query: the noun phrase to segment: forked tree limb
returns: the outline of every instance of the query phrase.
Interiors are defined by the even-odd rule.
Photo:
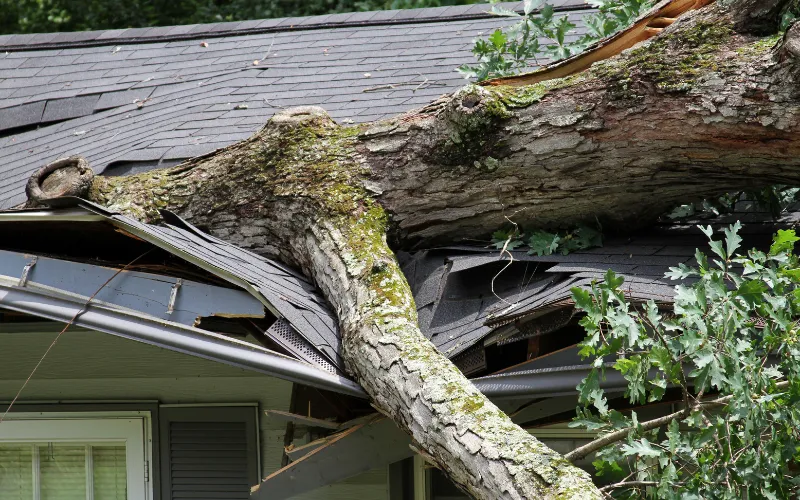
[[[692,407],[683,409],[664,416],[640,423],[638,427],[634,428],[625,428],[612,432],[574,450],[565,455],[565,458],[573,463],[586,457],[591,454],[604,448],[611,444],[624,440],[632,433],[641,433],[660,428],[670,423],[674,420],[681,419],[688,417],[692,410],[696,409],[727,405],[732,400],[732,396],[726,396],[707,401],[700,401]],[[789,387],[789,382],[783,381],[776,384],[776,389],[782,390]]]
[[[475,498],[601,498],[588,476],[517,426],[481,394],[419,331],[412,295],[391,250],[485,237],[503,223],[506,214],[524,226],[553,227],[594,220],[630,227],[649,221],[676,203],[739,188],[800,181],[800,106],[795,59],[772,47],[780,38],[762,40],[736,32],[732,15],[723,5],[714,5],[685,14],[650,41],[575,76],[526,86],[469,86],[426,107],[394,119],[363,126],[339,127],[318,107],[295,108],[275,115],[265,128],[247,140],[172,168],[128,177],[96,177],[89,195],[92,200],[145,220],[157,218],[158,208],[168,208],[223,239],[300,266],[319,286],[338,314],[346,367],[384,413],[392,417],[456,484]]]

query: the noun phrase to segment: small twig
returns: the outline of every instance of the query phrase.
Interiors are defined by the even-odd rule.
[[[286,106],[279,105],[271,103],[269,99],[265,98],[263,98],[264,101],[268,106],[276,108],[285,109],[286,109]]]
[[[11,409],[22,393],[48,354],[56,344],[60,338],[74,322],[87,308],[91,302],[97,295],[102,290],[117,276],[135,263],[149,253],[151,250],[146,251],[118,270],[97,289],[66,324],[48,347],[27,378],[14,397],[2,416],[0,416],[0,424],[4,421]]]
[[[640,487],[655,486],[659,483],[655,481],[627,481],[625,482],[621,482],[605,486],[600,488],[600,491],[603,492],[611,491],[615,489],[624,488],[633,488]]]
[[[514,263],[514,256],[508,249],[509,244],[513,241],[514,236],[518,234],[518,225],[513,220],[504,214],[505,219],[514,226],[514,230],[510,233],[503,246],[500,252],[501,258],[504,254],[508,254],[509,259],[508,263],[492,278],[490,286],[492,294],[500,301],[508,305],[503,311],[499,313],[500,315],[504,314],[513,309],[517,306],[517,303],[511,303],[498,295],[495,291],[494,285],[497,278]],[[511,215],[516,215],[520,210]]]
[[[362,90],[363,93],[374,92],[382,90],[391,90],[401,86],[405,86],[416,85],[412,92],[414,92],[423,88],[427,88],[433,86],[439,86],[443,87],[447,84],[436,81],[431,81],[426,77],[425,77],[420,74],[421,82],[419,80],[413,79],[401,82],[376,86]]]

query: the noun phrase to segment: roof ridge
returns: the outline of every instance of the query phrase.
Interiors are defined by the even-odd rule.
[[[55,33],[0,35],[0,51],[12,52],[111,45],[121,45],[227,37],[290,31],[303,31],[321,29],[412,24],[494,18],[489,10],[493,5],[483,3],[476,4],[426,8],[343,13],[316,16],[296,17],[190,25]],[[587,8],[585,0],[555,0],[550,3],[560,12]],[[495,5],[522,12],[522,2],[503,2]]]

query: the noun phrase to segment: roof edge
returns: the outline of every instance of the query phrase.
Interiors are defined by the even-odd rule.
[[[354,27],[384,26],[484,19],[498,17],[490,12],[491,5],[481,3],[468,5],[412,9],[360,12],[315,16],[282,18],[192,25],[53,33],[0,35],[0,51],[11,52],[75,48],[110,45],[121,45],[206,39],[282,32]],[[590,8],[583,0],[559,0],[552,3],[557,13]],[[522,13],[522,2],[503,2],[495,5]]]

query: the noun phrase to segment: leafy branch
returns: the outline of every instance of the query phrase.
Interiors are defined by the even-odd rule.
[[[598,11],[584,17],[585,34],[572,41],[569,36],[577,26],[569,20],[568,15],[556,16],[554,8],[544,0],[523,0],[523,14],[494,5],[491,12],[498,16],[517,19],[516,23],[504,30],[496,29],[487,39],[475,39],[472,52],[479,62],[475,65],[463,65],[458,69],[466,78],[475,78],[479,81],[516,74],[543,63],[540,59],[556,61],[581,52],[594,42],[627,27],[643,12],[652,5],[652,0],[587,0]],[[541,38],[551,42],[541,44]]]
[[[750,498],[795,498],[800,491],[800,482],[794,470],[800,457],[800,261],[793,248],[800,239],[793,230],[778,230],[767,253],[754,249],[742,254],[739,222],[724,230],[722,239],[714,239],[712,227],[699,228],[708,236],[711,256],[697,250],[692,266],[681,262],[665,276],[683,282],[675,287],[674,314],[664,317],[656,303],[630,304],[622,290],[623,278],[608,270],[602,282],[592,284],[591,289],[572,289],[575,306],[585,313],[580,322],[588,334],[580,346],[582,356],[595,358],[589,374],[578,387],[581,406],[571,426],[600,432],[600,437],[566,456],[573,461],[595,453],[598,473],[633,471],[618,487],[630,498],[698,498],[719,499]],[[607,369],[619,371],[627,382],[626,395],[632,404],[665,401],[668,387],[680,388],[684,395],[681,410],[641,423],[635,410],[627,414],[611,409],[600,383]],[[611,369],[604,360],[611,356],[618,358]],[[714,398],[703,397],[713,391]]]

